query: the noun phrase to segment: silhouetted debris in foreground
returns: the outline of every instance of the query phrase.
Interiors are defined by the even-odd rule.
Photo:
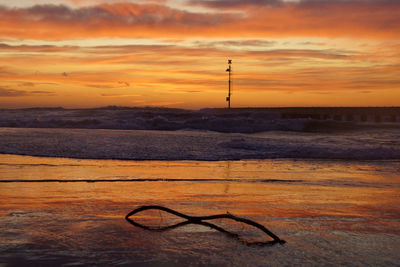
[[[206,226],[226,234],[231,237],[238,240],[243,243],[247,245],[256,245],[265,246],[269,245],[282,244],[286,243],[286,241],[281,239],[276,235],[262,225],[251,220],[235,216],[229,213],[225,214],[212,215],[208,216],[190,216],[162,206],[152,205],[150,206],[142,206],[135,209],[126,215],[125,219],[134,226],[153,231],[164,231],[191,224],[196,224]],[[221,227],[206,221],[213,220],[216,219],[229,219],[246,224],[254,227],[262,231],[274,240],[262,242],[253,242],[244,240],[240,238],[238,234],[229,231]],[[182,218],[187,220],[182,222],[168,226],[162,227],[152,227],[141,224],[137,222],[130,218],[132,216],[136,214],[146,210],[160,210],[174,215]]]

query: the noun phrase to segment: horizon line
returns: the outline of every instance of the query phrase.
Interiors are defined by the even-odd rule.
[[[27,107],[5,108],[0,108],[0,110],[27,110],[31,109],[33,110],[46,109],[71,110],[94,109],[155,109],[168,109],[191,110],[195,111],[198,110],[210,109],[219,110],[227,110],[232,109],[230,110],[247,109],[294,109],[301,108],[305,109],[312,108],[400,108],[400,104],[399,106],[258,106],[252,107],[254,106],[233,107],[229,108],[225,107],[204,107],[195,109],[175,107],[159,106],[132,106],[106,105],[108,106],[86,107],[79,107],[47,106],[42,107],[38,106]]]

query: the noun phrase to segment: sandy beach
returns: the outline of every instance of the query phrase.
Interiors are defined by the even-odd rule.
[[[10,266],[24,265],[61,266],[97,265],[102,266],[172,266],[176,265],[213,266],[318,265],[395,266],[400,260],[398,252],[400,245],[400,198],[398,192],[400,186],[399,161],[356,161],[288,160],[196,161],[136,161],[47,158],[2,154],[0,158],[1,170],[0,203],[0,263]],[[248,246],[219,232],[204,226],[190,225],[165,232],[151,232],[130,225],[124,218],[127,213],[140,205],[162,205],[195,216],[229,213],[250,219],[262,224],[288,242],[284,245],[266,246]],[[215,223],[237,233],[245,240],[265,241],[270,239],[253,228],[219,219]],[[138,220],[149,225],[160,226],[175,223],[178,219],[160,212],[138,214]]]
[[[34,0],[0,1],[0,267],[115,266],[219,266],[236,267],[251,266],[400,266],[400,0]]]

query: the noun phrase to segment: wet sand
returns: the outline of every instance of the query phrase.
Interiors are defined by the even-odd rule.
[[[214,266],[319,265],[383,265],[396,266],[400,260],[399,250],[400,246],[400,162],[392,161],[347,162],[343,161],[284,160],[205,161],[146,161],[86,160],[21,156],[1,154],[0,162],[0,263],[7,266],[28,265],[55,266],[59,265],[142,266],[168,266],[185,265]],[[248,246],[217,231],[203,226],[190,225],[165,232],[150,232],[133,226],[125,221],[124,216],[139,205],[163,205],[191,215],[209,215],[227,212],[259,222],[288,242],[284,245],[277,245],[270,247]],[[236,232],[245,240],[265,241],[270,239],[246,226],[220,220],[215,223]],[[177,219],[166,214],[154,212],[141,214],[137,219],[144,223],[155,226],[173,224]]]

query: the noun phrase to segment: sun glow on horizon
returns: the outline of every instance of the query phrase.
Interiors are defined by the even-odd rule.
[[[392,2],[332,1],[269,1],[232,1],[215,0],[209,1],[94,1],[49,1],[21,1],[17,4],[0,6],[0,108],[14,108],[43,106],[94,107],[111,105],[128,106],[163,106],[195,109],[205,107],[224,107],[227,90],[227,58],[233,59],[233,107],[290,106],[400,106],[400,35],[398,31],[400,20],[400,4]]]

